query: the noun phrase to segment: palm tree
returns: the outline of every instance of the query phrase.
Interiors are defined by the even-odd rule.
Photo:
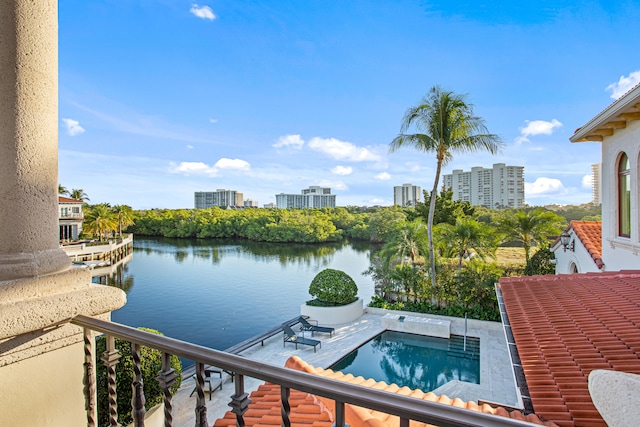
[[[392,260],[399,260],[400,266],[404,265],[407,259],[413,268],[417,260],[421,257],[425,256],[427,252],[426,239],[427,241],[426,229],[420,218],[416,218],[414,221],[410,222],[405,221],[398,226],[395,233],[391,239],[385,244],[380,253],[386,261],[390,264]]]
[[[521,243],[525,251],[525,255],[526,265],[529,265],[531,247],[537,244],[545,244],[550,237],[557,236],[561,231],[561,225],[564,221],[562,217],[553,212],[537,208],[528,212],[522,209],[514,211],[505,211],[498,223],[500,230],[505,234],[505,240],[514,240]]]
[[[58,190],[58,194],[61,195],[69,195],[69,192],[66,187],[65,187],[60,184],[59,183]]]
[[[102,241],[104,236],[117,229],[118,224],[116,216],[108,203],[101,203],[88,207],[87,211],[84,218],[83,228],[87,231],[94,234],[98,234],[100,242]]]
[[[438,242],[448,255],[452,255],[458,258],[458,303],[461,303],[460,280],[460,276],[463,264],[463,258],[471,256],[472,250],[480,259],[485,260],[487,256],[495,257],[498,244],[498,240],[492,227],[469,217],[458,217],[455,225],[444,223],[436,225],[436,233]]]
[[[84,191],[83,189],[72,189],[69,195],[72,199],[79,200],[84,202],[90,200],[88,196]]]
[[[130,206],[126,205],[115,205],[112,209],[116,216],[118,224],[118,232],[121,237],[122,235],[122,230],[130,225],[134,224],[135,217],[134,212]]]
[[[432,303],[436,303],[437,286],[435,271],[435,257],[433,239],[433,220],[438,186],[442,167],[448,163],[453,157],[453,152],[468,153],[486,150],[493,154],[497,153],[503,144],[497,135],[488,133],[483,119],[473,115],[473,105],[466,103],[464,96],[443,90],[438,86],[434,86],[419,105],[409,108],[402,119],[401,132],[390,144],[389,151],[393,152],[405,146],[427,153],[435,152],[437,161],[436,173],[431,194],[427,228],[429,245],[431,278],[433,290]],[[420,133],[407,134],[406,131],[413,127]]]

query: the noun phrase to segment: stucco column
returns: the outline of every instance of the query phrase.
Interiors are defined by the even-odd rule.
[[[0,229],[0,281],[42,275],[67,270],[70,266],[69,257],[59,248],[58,239],[57,187],[58,183],[58,92],[57,88],[58,72],[57,0],[1,0],[0,5]]]

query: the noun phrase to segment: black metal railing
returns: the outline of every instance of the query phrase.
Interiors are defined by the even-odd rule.
[[[251,377],[277,384],[281,387],[282,407],[282,426],[290,426],[290,407],[288,399],[291,388],[327,398],[335,401],[335,427],[345,427],[345,404],[355,405],[398,416],[400,420],[398,427],[409,427],[409,419],[444,427],[467,426],[532,426],[527,422],[465,409],[364,387],[282,367],[275,366],[175,339],[150,333],[120,324],[81,315],[72,319],[72,323],[83,327],[85,339],[85,392],[88,426],[96,426],[97,414],[95,379],[95,332],[106,334],[107,348],[101,360],[107,365],[109,396],[109,413],[111,426],[118,426],[117,414],[115,368],[119,358],[114,342],[116,337],[131,342],[135,373],[139,371],[140,358],[139,347],[143,346],[157,349],[163,353],[163,366],[157,377],[164,393],[165,427],[172,426],[172,406],[170,389],[176,376],[169,363],[170,354],[196,361],[196,427],[208,427],[206,402],[204,388],[204,367],[210,365],[235,374],[235,392],[229,405],[236,418],[238,427],[245,427],[244,415],[251,400],[244,389],[244,376]],[[132,401],[134,426],[144,426],[144,397],[141,392],[140,379],[134,376],[134,393]]]

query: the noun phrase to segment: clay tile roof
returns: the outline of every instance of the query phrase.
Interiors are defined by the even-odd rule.
[[[78,200],[71,198],[60,196],[58,196],[58,199],[59,203],[83,203],[83,201],[82,200]]]
[[[451,399],[443,394],[439,396],[431,392],[425,393],[419,390],[412,390],[408,388],[364,378],[311,366],[296,356],[291,356],[284,365],[292,369],[351,383],[448,405],[529,422],[552,427],[558,425],[532,414],[526,416],[518,411],[509,411],[504,408],[495,408],[485,404],[480,406],[474,402],[464,402],[459,399]],[[302,392],[291,390],[291,416],[292,427],[331,427],[334,419],[333,409],[335,405],[332,400]],[[266,383],[250,394],[251,402],[245,416],[246,427],[281,427],[282,423],[280,412],[280,387],[270,383]],[[364,408],[346,404],[345,409],[346,423],[353,427],[396,427],[400,424],[398,417]],[[235,427],[235,414],[228,412],[214,423],[214,427]],[[411,421],[411,427],[428,427],[423,423]]]
[[[568,229],[572,228],[575,234],[585,247],[600,270],[604,265],[602,258],[602,223],[594,221],[571,221]]]
[[[638,328],[640,324],[640,271],[622,271],[618,272],[502,278],[499,284],[511,329],[513,333],[535,413],[563,427],[582,426],[607,426],[592,403],[588,388],[588,374],[595,369],[607,369],[640,374],[640,334]]]

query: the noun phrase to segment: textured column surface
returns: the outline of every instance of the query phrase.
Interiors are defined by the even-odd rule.
[[[0,3],[0,97],[0,185],[0,281],[46,274],[66,270],[70,265],[70,260],[58,246],[58,207],[57,203],[58,169],[58,98],[57,85],[58,73],[57,0],[5,0]]]

